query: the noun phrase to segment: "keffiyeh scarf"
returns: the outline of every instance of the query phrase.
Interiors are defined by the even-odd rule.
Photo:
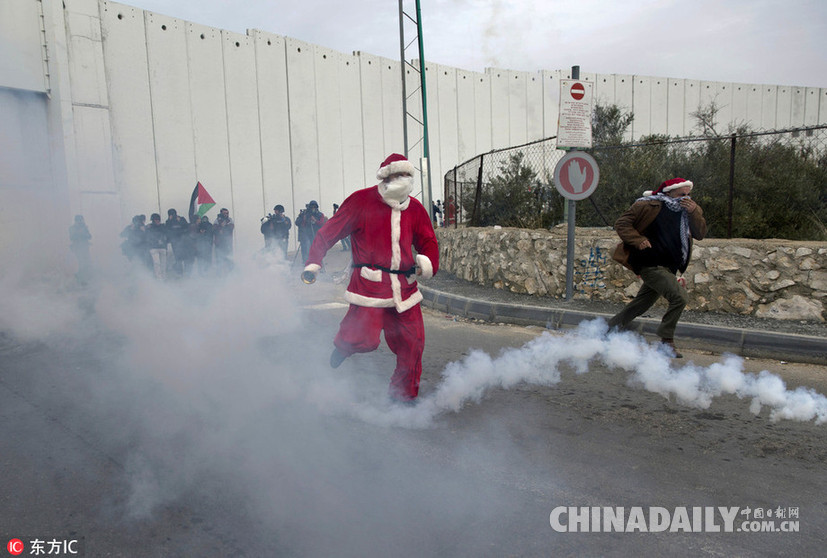
[[[674,198],[660,192],[659,194],[642,197],[638,201],[646,200],[649,201],[658,201],[663,203],[670,211],[681,213],[680,226],[681,249],[682,261],[684,265],[688,263],[689,250],[689,246],[691,234],[689,224],[689,214],[687,210],[680,205],[680,198]]]

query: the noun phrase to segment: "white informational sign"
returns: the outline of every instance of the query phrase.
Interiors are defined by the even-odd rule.
[[[592,82],[570,79],[561,79],[561,85],[557,140],[557,148],[592,148],[592,107],[594,86]]]
[[[596,188],[599,180],[599,169],[597,163],[593,157],[587,153],[578,151],[570,151],[556,165],[554,173],[554,184],[559,193],[565,198],[576,201],[584,199],[590,196]]]

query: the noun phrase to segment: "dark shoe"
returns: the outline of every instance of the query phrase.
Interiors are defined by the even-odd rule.
[[[335,346],[330,356],[330,366],[333,368],[338,368],[347,357],[348,356],[342,353],[338,350]]]
[[[677,349],[674,343],[674,338],[663,338],[661,341],[662,344],[668,347],[673,354],[674,358],[683,358],[683,356]]]

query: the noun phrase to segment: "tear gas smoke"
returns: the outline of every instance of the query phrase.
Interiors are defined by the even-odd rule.
[[[757,416],[765,406],[769,409],[769,420],[774,421],[785,419],[804,421],[815,420],[816,424],[827,423],[827,397],[803,386],[789,391],[781,378],[765,370],[756,375],[744,373],[742,358],[726,354],[721,361],[704,368],[691,363],[673,369],[671,358],[663,349],[649,344],[636,334],[625,332],[609,334],[606,322],[600,319],[583,323],[575,330],[560,336],[545,332],[521,348],[504,350],[498,357],[492,357],[482,351],[473,351],[461,361],[448,364],[443,372],[442,380],[431,394],[421,399],[416,407],[395,409],[384,412],[362,406],[354,406],[351,413],[365,420],[393,426],[422,427],[430,425],[436,417],[445,412],[457,412],[468,402],[479,403],[487,391],[495,388],[508,389],[519,384],[545,386],[561,382],[561,366],[571,368],[578,374],[587,373],[591,362],[630,372],[628,383],[675,400],[681,404],[703,409],[709,408],[714,398],[723,395],[731,395],[750,400],[749,410]]]
[[[453,518],[495,514],[511,504],[496,483],[482,483],[454,467],[437,467],[421,448],[420,430],[433,426],[439,417],[482,400],[491,389],[509,389],[521,385],[554,386],[564,372],[587,373],[594,364],[627,371],[629,383],[698,408],[708,408],[715,397],[728,393],[751,401],[750,410],[757,414],[766,406],[771,420],[785,419],[827,421],[827,399],[807,388],[788,390],[781,379],[769,373],[744,374],[741,359],[731,355],[706,368],[690,364],[674,369],[668,356],[631,333],[609,334],[604,321],[591,321],[564,335],[544,333],[520,348],[507,349],[495,357],[478,350],[444,368],[441,378],[413,407],[397,406],[387,401],[387,381],[395,358],[384,348],[338,370],[330,371],[327,360],[340,315],[314,306],[330,298],[316,299],[318,287],[306,287],[284,262],[236,259],[236,270],[229,277],[158,283],[146,272],[101,274],[95,286],[81,293],[64,290],[49,292],[40,284],[16,285],[0,302],[1,327],[15,337],[78,346],[89,353],[90,370],[72,369],[70,374],[44,374],[44,385],[58,377],[72,388],[55,394],[61,405],[83,410],[91,417],[84,426],[122,469],[127,487],[122,511],[125,518],[146,518],[159,507],[195,492],[208,491],[238,499],[277,531],[289,547],[309,555],[330,555],[341,545],[342,521],[358,502],[359,525],[348,525],[354,549],[383,538],[392,549],[402,535],[390,526],[405,524],[411,509],[415,509],[431,531],[450,541]],[[510,448],[491,451],[491,441],[461,439],[451,443],[451,463],[492,463],[492,455],[509,455]],[[443,511],[433,511],[433,501],[446,502]],[[399,479],[422,479],[426,482],[400,483]],[[500,501],[499,510],[487,504]]]

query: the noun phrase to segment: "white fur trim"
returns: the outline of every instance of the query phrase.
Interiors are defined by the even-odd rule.
[[[393,174],[402,173],[410,174],[412,176],[414,175],[415,169],[414,165],[408,160],[398,160],[379,168],[377,172],[377,179],[382,180]]]
[[[407,209],[410,204],[410,196],[403,202],[401,203],[395,200],[390,199],[381,194],[381,190],[380,193],[384,202],[393,209],[398,209],[399,211],[403,211]]]
[[[686,187],[686,186],[690,187],[690,192],[694,184],[690,180],[686,180],[680,183],[670,185],[670,186],[666,187],[662,190],[664,193],[680,188]]]
[[[422,254],[416,254],[415,259],[417,264],[421,270],[421,275],[416,276],[420,279],[428,280],[434,276],[432,263],[428,257]]]
[[[401,313],[406,311],[420,303],[423,299],[423,296],[421,292],[417,290],[410,297],[396,305],[397,312]]]
[[[644,191],[642,195],[645,197],[651,196],[653,193],[653,191],[651,190],[646,190],[648,191]]]
[[[367,267],[360,267],[360,276],[365,279],[369,281],[376,282],[381,282],[382,278],[382,270],[376,269],[371,269]]]
[[[417,290],[408,298],[397,303],[391,298],[382,299],[367,297],[350,291],[346,291],[344,297],[347,302],[357,306],[379,308],[390,308],[395,307],[399,313],[406,311],[418,304],[423,300],[423,295]]]
[[[394,307],[395,305],[393,299],[391,298],[382,299],[369,297],[348,291],[346,291],[344,297],[347,302],[358,306],[379,308],[386,307]]]
[[[401,250],[400,246],[401,230],[401,210],[397,209],[392,209],[391,216],[391,243],[392,255],[390,269],[393,270],[398,270],[401,263]]]
[[[321,266],[317,264],[308,264],[304,269],[304,271],[309,271],[314,273],[318,273],[321,269]]]

